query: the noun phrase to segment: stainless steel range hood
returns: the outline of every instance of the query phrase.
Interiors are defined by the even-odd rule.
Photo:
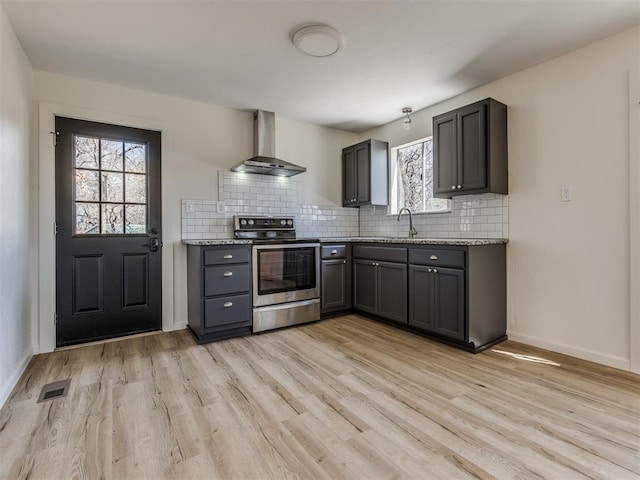
[[[275,158],[275,113],[261,110],[256,110],[254,114],[254,156],[233,167],[231,171],[277,176],[292,176],[301,173],[306,172],[306,168]]]

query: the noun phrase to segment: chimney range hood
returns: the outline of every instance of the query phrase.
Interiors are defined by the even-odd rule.
[[[275,113],[261,110],[254,111],[254,133],[253,138],[254,156],[233,167],[231,171],[277,176],[291,176],[306,172],[306,168],[275,158]]]

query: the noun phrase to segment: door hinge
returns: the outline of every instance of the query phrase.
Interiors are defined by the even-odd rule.
[[[54,236],[57,236],[58,232],[58,229],[57,222],[54,222],[53,224]]]
[[[60,134],[60,132],[56,131],[51,131],[50,133],[52,136],[53,142],[53,146],[56,147],[57,145],[57,140]]]
[[[58,316],[57,313],[54,313],[54,325],[57,325],[58,320]]]

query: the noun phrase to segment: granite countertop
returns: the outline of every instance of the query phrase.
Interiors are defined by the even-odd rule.
[[[452,239],[438,238],[406,238],[384,237],[322,237],[319,242],[324,243],[362,242],[373,243],[396,243],[426,245],[447,245],[470,246],[502,244],[508,243],[508,239],[468,239],[456,238]],[[183,240],[182,242],[187,245],[197,245],[201,246],[220,245],[241,245],[252,244],[252,240],[242,239],[195,239],[193,240]]]
[[[454,239],[440,238],[424,238],[418,237],[414,238],[400,237],[344,237],[334,238],[326,237],[320,239],[323,243],[357,242],[380,243],[398,243],[424,245],[449,245],[470,246],[483,245],[504,244],[508,243],[508,239],[497,238],[477,239],[453,238]]]

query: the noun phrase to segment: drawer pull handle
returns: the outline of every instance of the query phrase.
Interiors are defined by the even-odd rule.
[[[233,274],[233,272],[229,271],[227,271],[223,273],[223,276],[226,277],[231,277]]]
[[[433,269],[434,274],[435,273],[438,273],[438,270],[437,269]]]
[[[333,255],[337,254],[339,252],[336,250],[332,250],[330,253]]]
[[[434,269],[429,268],[427,270],[430,274],[433,270]]]
[[[346,260],[343,260],[343,264],[346,264],[347,263]]]
[[[430,258],[430,260],[438,260],[438,259],[437,255],[431,255]]]
[[[223,257],[223,259],[227,259],[226,260],[234,258],[233,257],[233,255],[231,254],[225,254]]]
[[[232,307],[233,305],[233,303],[231,302],[226,302],[222,305],[226,308]]]

